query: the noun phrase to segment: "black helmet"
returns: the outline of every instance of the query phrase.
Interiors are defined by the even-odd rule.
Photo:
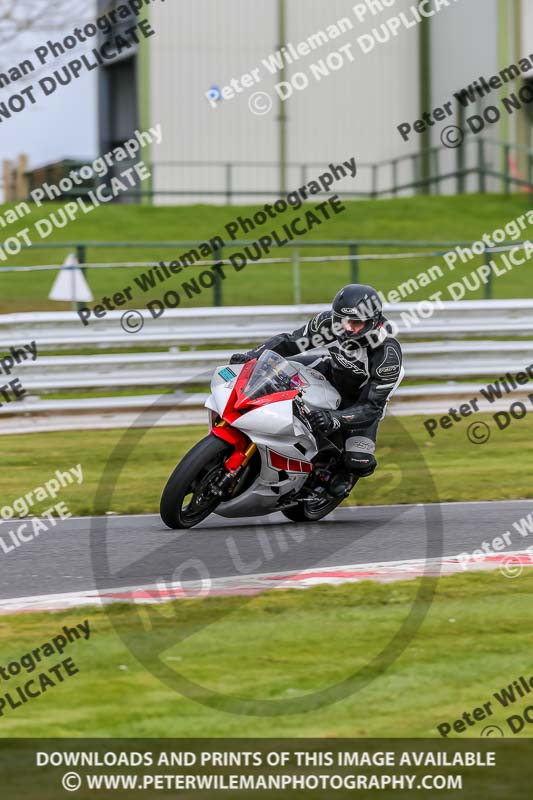
[[[358,284],[350,284],[341,289],[334,298],[332,306],[333,331],[338,341],[361,339],[377,327],[382,320],[382,302],[376,290],[370,286]],[[357,332],[349,331],[349,321],[365,322],[364,328]]]

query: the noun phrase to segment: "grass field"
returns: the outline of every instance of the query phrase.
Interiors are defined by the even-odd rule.
[[[81,736],[197,737],[202,736],[437,737],[436,725],[453,720],[492,699],[495,713],[487,722],[505,727],[505,719],[528,706],[527,697],[504,710],[490,696],[522,675],[529,677],[533,671],[531,653],[533,572],[528,571],[514,581],[497,573],[461,575],[442,579],[423,625],[399,658],[381,675],[369,668],[370,684],[341,700],[309,713],[283,714],[283,705],[291,699],[322,690],[354,675],[382,650],[404,621],[418,589],[418,581],[382,585],[367,583],[263,594],[252,599],[226,598],[181,601],[152,609],[152,629],[143,629],[135,607],[114,607],[113,620],[123,637],[117,635],[104,611],[91,609],[0,617],[0,666],[20,657],[58,633],[63,625],[72,626],[89,619],[92,638],[69,645],[63,657],[71,656],[80,672],[19,709],[7,709],[0,719],[0,737]],[[151,671],[160,672],[163,666],[204,688],[235,699],[280,701],[280,716],[240,715],[229,712],[225,700],[214,709],[181,694],[159,681]],[[478,736],[485,723],[479,723],[461,736]],[[134,657],[125,640],[140,653],[141,662]],[[176,633],[190,633],[178,644]]]
[[[81,462],[84,472],[84,483],[79,486],[73,484],[63,490],[59,499],[65,501],[73,514],[157,512],[162,489],[175,465],[190,447],[206,433],[206,428],[155,428],[148,430],[118,431],[64,432],[24,435],[13,436],[0,436],[0,459],[3,466],[2,505],[38,487],[59,469],[64,470]],[[494,423],[488,415],[477,415],[476,419],[485,420],[492,428],[491,440],[483,446],[472,445],[467,438],[465,421],[430,440],[421,417],[387,418],[381,425],[377,453],[379,469],[372,478],[360,482],[349,501],[362,505],[373,504],[531,498],[531,465],[533,457],[533,414],[502,431],[495,430]],[[109,478],[100,484],[107,462],[118,477],[112,497],[108,502]],[[51,502],[45,501],[33,507],[32,513],[46,510]]]
[[[44,243],[55,247],[43,250],[36,235],[32,237],[34,246],[0,265],[61,264],[76,242],[130,242],[128,248],[88,247],[88,262],[154,262],[178,258],[184,251],[157,247],[137,248],[136,243],[186,240],[200,242],[219,234],[228,241],[223,226],[238,216],[253,216],[254,207],[201,206],[157,207],[117,205],[98,209],[63,229],[55,230]],[[295,242],[326,240],[381,240],[474,241],[527,211],[530,207],[527,196],[468,195],[455,197],[419,197],[391,200],[346,202],[346,211]],[[230,266],[228,278],[222,283],[225,304],[293,303],[293,268],[289,265],[252,266],[236,274]],[[35,310],[66,309],[69,305],[46,300],[56,272],[0,274],[0,313]],[[419,300],[444,287],[451,279],[442,258],[400,261],[362,262],[358,276],[362,282],[375,283],[382,291],[389,291],[436,263],[444,267],[446,276],[408,298]],[[348,282],[350,275],[349,263],[332,262],[327,264],[301,265],[302,302],[315,303],[330,301],[333,287]],[[124,289],[141,270],[89,270],[88,279],[96,299]],[[503,298],[532,296],[533,282],[530,271],[523,266],[494,281],[494,296]],[[146,294],[137,290],[130,305],[142,308],[148,301],[194,277],[196,268],[189,268],[174,279]],[[23,220],[20,226],[30,226],[59,207],[49,203]],[[210,306],[213,291],[207,290],[199,296],[182,301],[182,305]],[[477,258],[469,264],[459,266],[451,277],[456,281],[483,262]],[[345,247],[334,250],[323,247],[301,255],[347,255]],[[273,256],[293,258],[291,245],[271,252]],[[277,226],[277,219],[255,233],[262,236]],[[467,294],[467,300],[482,297],[481,290]],[[5,235],[16,233],[18,225],[5,229]],[[375,248],[362,246],[360,253],[376,252]],[[226,258],[235,248],[228,247],[224,254]],[[286,221],[282,216],[278,227]],[[380,247],[383,253],[392,250]]]

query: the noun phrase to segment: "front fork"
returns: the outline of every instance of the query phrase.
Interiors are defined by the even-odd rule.
[[[220,482],[217,491],[221,496],[231,489],[235,484],[257,450],[257,445],[249,440],[243,433],[230,426],[226,421],[223,420],[218,423],[213,425],[211,433],[234,447],[233,453],[228,458],[225,462],[226,473]]]

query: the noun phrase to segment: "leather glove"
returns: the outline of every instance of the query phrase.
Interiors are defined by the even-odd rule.
[[[313,430],[318,431],[326,435],[331,432],[340,428],[341,424],[339,419],[334,414],[327,410],[323,409],[315,409],[307,414],[307,418]]]
[[[231,366],[231,364],[242,364],[246,363],[254,358],[254,356],[249,354],[243,353],[238,353],[232,355],[229,362]]]

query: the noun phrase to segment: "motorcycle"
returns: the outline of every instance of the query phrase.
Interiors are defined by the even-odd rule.
[[[161,497],[160,512],[163,521],[170,529],[186,529],[194,527],[214,512],[228,518],[264,515],[279,511],[290,520],[300,522],[320,520],[336,508],[343,499],[328,494],[327,485],[339,468],[343,453],[342,442],[315,433],[306,419],[312,407],[335,409],[340,406],[340,395],[321,373],[301,363],[286,359],[267,349],[261,356],[242,365],[226,365],[216,369],[211,381],[211,393],[205,404],[209,414],[209,434],[194,446],[177,466],[168,481]]]

